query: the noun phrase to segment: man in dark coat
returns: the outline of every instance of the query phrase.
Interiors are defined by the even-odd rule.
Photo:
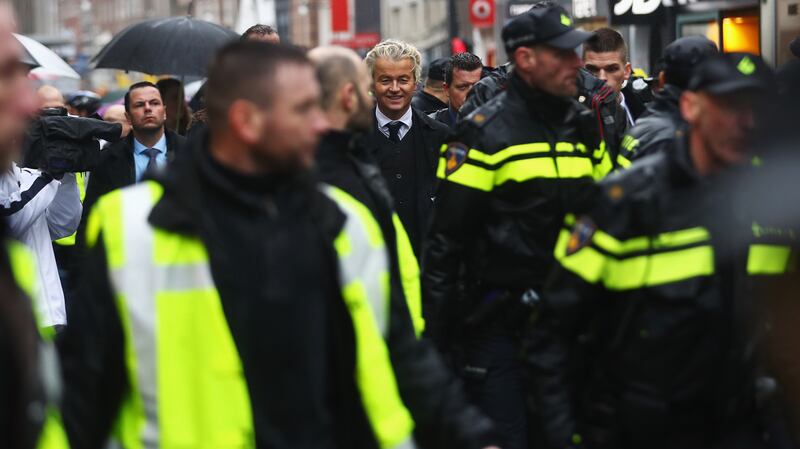
[[[103,151],[104,155],[103,160],[95,170],[91,172],[84,202],[84,220],[93,205],[100,196],[113,190],[139,182],[146,171],[165,166],[168,161],[172,161],[182,150],[185,141],[183,137],[165,129],[166,110],[158,89],[153,83],[141,82],[131,86],[125,97],[125,109],[133,130],[126,138],[106,147]]]
[[[398,214],[409,235],[415,254],[420,255],[421,244],[426,232],[433,205],[439,149],[449,131],[447,127],[412,107],[411,103],[416,83],[421,73],[420,54],[416,48],[404,42],[393,40],[387,40],[377,45],[367,54],[366,61],[372,80],[372,89],[377,102],[375,113],[377,124],[370,135],[366,137],[363,146],[367,157],[373,158],[380,168],[395,202]]]

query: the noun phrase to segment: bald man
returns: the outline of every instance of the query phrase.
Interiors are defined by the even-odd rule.
[[[392,198],[376,165],[357,159],[356,154],[362,153],[357,147],[358,137],[371,131],[374,126],[374,106],[369,93],[371,82],[366,66],[354,51],[338,47],[321,47],[310,51],[309,56],[315,64],[322,91],[322,105],[332,130],[322,138],[317,154],[316,167],[320,181],[339,188],[370,211],[381,231],[390,254],[391,272],[390,326],[386,340],[401,396],[414,418],[417,428],[417,434],[422,446],[436,447],[440,441],[481,443],[489,445],[489,421],[467,402],[459,384],[449,373],[429,342],[416,337],[424,325],[421,316],[419,270],[409,239],[393,211]]]
[[[107,108],[105,112],[102,117],[104,121],[114,123],[120,123],[123,127],[122,138],[126,137],[130,131],[131,125],[126,113],[124,105],[120,104],[116,104]]]
[[[59,90],[53,86],[49,85],[43,85],[36,92],[39,103],[41,108],[50,108],[67,107],[63,96]]]

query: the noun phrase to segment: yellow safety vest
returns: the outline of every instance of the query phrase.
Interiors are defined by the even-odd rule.
[[[79,190],[80,200],[83,203],[86,193],[86,186],[85,177],[84,173],[76,173],[76,182],[78,186]],[[74,246],[76,242],[76,237],[77,231],[69,236],[56,240],[55,239],[55,243],[62,246]]]
[[[115,433],[119,444],[128,449],[171,448],[250,448],[255,446],[251,404],[240,358],[211,275],[208,254],[200,239],[152,228],[147,221],[148,215],[163,193],[163,188],[155,182],[149,181],[103,196],[91,213],[87,227],[87,244],[92,247],[102,231],[110,275],[125,335],[125,353],[130,387],[120,413]],[[353,322],[356,338],[356,376],[363,404],[374,433],[382,449],[415,447],[412,438],[414,423],[401,400],[384,338],[388,329],[389,299],[388,255],[376,222],[367,220],[358,203],[339,189],[325,187],[325,192],[338,203],[347,216],[345,227],[334,243],[339,258],[342,292]]]
[[[415,255],[408,235],[398,215],[394,212],[392,217],[395,233],[397,252],[401,281],[406,300],[416,334],[419,338],[425,330],[425,321],[423,317],[422,310],[420,275],[420,270],[418,261]]]
[[[6,241],[6,247],[10,262],[12,273],[16,282],[21,289],[32,301],[31,305],[36,319],[41,341],[39,346],[41,378],[43,383],[46,397],[44,424],[38,439],[37,449],[68,449],[69,445],[63,426],[57,404],[61,387],[60,378],[60,370],[56,350],[53,343],[54,331],[52,327],[43,327],[38,324],[40,319],[36,314],[37,309],[33,303],[39,300],[39,293],[37,271],[35,256],[21,243],[14,241]]]

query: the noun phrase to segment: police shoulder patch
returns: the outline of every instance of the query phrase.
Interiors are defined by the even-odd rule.
[[[466,145],[460,142],[452,142],[448,144],[444,155],[446,163],[445,170],[445,176],[449,176],[460,168],[466,161],[469,149]]]
[[[596,226],[590,218],[586,217],[581,217],[574,225],[567,244],[566,251],[567,256],[574,254],[589,244],[596,230]]]

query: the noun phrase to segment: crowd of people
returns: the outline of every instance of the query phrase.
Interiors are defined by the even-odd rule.
[[[0,233],[0,447],[15,449],[109,448],[441,449],[790,449],[800,442],[798,375],[794,345],[798,211],[791,198],[800,164],[796,150],[800,57],[775,71],[756,54],[722,52],[706,37],[682,37],[667,45],[653,78],[634,76],[624,39],[613,28],[581,31],[562,7],[544,0],[504,25],[501,38],[510,62],[489,68],[473,53],[461,53],[429,62],[424,84],[422,54],[407,42],[387,38],[362,56],[335,45],[304,50],[282,43],[274,28],[256,24],[213,56],[202,91],[188,103],[179,80],[131,84],[122,102],[97,114],[100,97],[85,91],[66,99],[53,86],[30,87],[8,8],[0,8]],[[67,133],[64,123],[81,123]]]

